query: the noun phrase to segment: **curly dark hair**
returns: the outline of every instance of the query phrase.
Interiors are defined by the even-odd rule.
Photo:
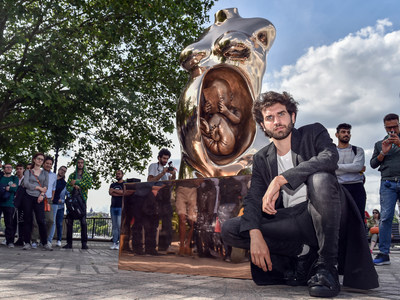
[[[252,111],[254,120],[259,124],[263,124],[263,119],[262,110],[271,106],[277,103],[279,103],[285,106],[289,114],[295,113],[295,116],[297,116],[298,108],[297,109],[298,102],[294,100],[292,96],[286,92],[281,93],[270,91],[265,93],[260,94],[259,98],[255,102],[253,106],[253,110]]]
[[[164,148],[160,150],[158,154],[158,158],[160,158],[165,155],[168,155],[166,156],[171,157],[171,153],[168,149]]]

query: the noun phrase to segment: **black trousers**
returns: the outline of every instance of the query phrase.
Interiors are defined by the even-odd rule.
[[[25,243],[30,243],[31,239],[32,226],[33,216],[32,212],[34,211],[36,219],[37,224],[39,229],[40,240],[43,246],[47,244],[47,232],[45,220],[44,207],[44,202],[38,203],[38,197],[34,196],[31,196],[26,193],[23,201],[24,227],[24,235],[23,239]]]
[[[159,217],[162,223],[162,227],[159,236],[159,247],[158,247],[160,251],[165,250],[171,245],[172,239],[172,222],[173,210],[170,202],[166,202],[168,203],[160,203],[159,206]]]
[[[88,239],[87,232],[87,227],[86,212],[85,214],[80,220],[79,218],[81,229],[81,242],[82,244],[86,244]],[[67,218],[66,216],[67,222],[67,244],[68,244],[72,245],[73,227],[74,219],[72,219],[67,213]],[[86,206],[85,208],[85,213],[86,211]]]
[[[156,236],[158,224],[159,217],[157,215],[151,216],[147,216],[143,214],[142,216],[136,218],[132,227],[132,244],[134,251],[143,251],[143,235],[142,231],[143,229],[145,234],[144,238],[145,246],[145,251],[152,251],[156,249]]]
[[[342,184],[349,192],[353,198],[360,212],[360,214],[363,221],[365,218],[366,195],[366,190],[365,192],[364,184],[360,182],[361,183],[347,184]]]
[[[2,214],[4,215],[5,231],[5,236],[7,245],[14,242],[15,233],[16,227],[15,216],[16,218],[16,210],[14,207],[10,207],[0,206],[0,219]]]
[[[303,243],[318,249],[319,261],[337,265],[339,232],[341,216],[341,197],[340,188],[335,175],[321,172],[310,175],[306,183],[309,200],[292,207],[278,209],[277,214],[273,216],[264,214],[259,228],[262,233],[271,253],[284,256],[291,257],[297,256],[301,251]],[[224,243],[234,247],[248,249],[250,248],[250,239],[249,232],[240,232],[240,216],[226,221],[223,225],[222,230],[222,236]]]

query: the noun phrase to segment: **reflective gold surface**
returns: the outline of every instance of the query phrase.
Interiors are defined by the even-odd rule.
[[[216,178],[203,178],[168,181],[133,183],[125,183],[121,224],[119,269],[129,270],[225,277],[251,279],[248,252],[235,250],[224,244],[221,235],[221,228],[226,220],[240,215],[244,197],[247,193],[250,182],[251,174],[242,176],[228,176]]]
[[[215,23],[207,29],[199,41],[188,46],[181,53],[180,60],[182,67],[190,73],[190,79],[179,100],[177,115],[177,126],[182,152],[182,159],[179,178],[208,177],[234,175],[246,173],[252,161],[252,156],[259,148],[253,144],[257,131],[251,112],[253,101],[260,95],[262,80],[266,66],[266,56],[275,38],[275,28],[268,20],[260,18],[241,18],[236,8],[230,8],[218,11],[215,16]]]

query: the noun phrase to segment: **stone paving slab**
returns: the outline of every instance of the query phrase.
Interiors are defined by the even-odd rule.
[[[10,249],[0,246],[0,299],[58,299],[62,298],[75,299],[221,299],[316,299],[308,296],[307,287],[270,286],[258,287],[250,280],[168,274],[118,270],[118,251],[109,250],[110,243],[90,242],[88,251],[77,248],[70,250],[56,248],[53,252],[38,250],[23,251],[20,247]],[[337,299],[400,299],[400,251],[392,251],[391,258],[392,265],[377,267],[381,286],[377,289],[370,291],[360,291],[343,288]]]

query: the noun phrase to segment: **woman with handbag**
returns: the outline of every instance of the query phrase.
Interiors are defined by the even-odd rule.
[[[379,210],[375,209],[373,211],[373,215],[369,218],[367,223],[369,230],[369,235],[371,239],[370,249],[371,253],[375,247],[379,236],[380,214]]]
[[[44,205],[44,199],[48,184],[48,173],[41,169],[44,159],[44,153],[36,153],[33,157],[32,166],[32,170],[26,170],[24,174],[24,180],[23,184],[26,190],[25,197],[22,204],[24,213],[25,222],[24,231],[25,229],[24,238],[25,246],[24,244],[23,250],[28,250],[32,248],[30,243],[31,239],[32,223],[32,212],[34,211],[39,230],[40,239],[43,246],[43,250],[52,250],[51,244],[47,244],[47,232],[45,224]]]

